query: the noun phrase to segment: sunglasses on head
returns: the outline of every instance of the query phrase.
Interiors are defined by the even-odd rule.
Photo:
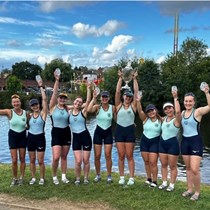
[[[188,93],[187,93],[183,96],[190,96],[195,97],[194,93],[190,92]]]

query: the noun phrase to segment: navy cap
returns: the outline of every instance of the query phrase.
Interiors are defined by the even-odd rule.
[[[101,96],[105,96],[109,97],[110,95],[111,94],[107,91],[103,91],[101,94]]]
[[[34,98],[33,100],[32,98],[29,102],[29,106],[32,106],[34,104],[39,104],[39,101],[38,100]]]
[[[133,97],[133,93],[131,91],[127,90],[126,90],[123,95],[125,95],[129,97]]]
[[[145,110],[147,113],[149,110],[153,110],[156,109],[155,105],[151,104],[147,105],[147,106]]]

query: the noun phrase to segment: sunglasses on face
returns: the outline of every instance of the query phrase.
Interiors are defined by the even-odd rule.
[[[194,93],[190,92],[188,93],[187,93],[183,96],[190,96],[195,97]]]
[[[37,106],[39,104],[35,103],[30,106],[32,107]]]
[[[164,112],[165,111],[168,109],[172,109],[172,107],[170,106],[168,106],[164,108]]]
[[[63,97],[58,97],[61,99],[66,99],[66,97],[62,96]]]
[[[108,98],[108,96],[104,95],[100,97],[104,98]]]

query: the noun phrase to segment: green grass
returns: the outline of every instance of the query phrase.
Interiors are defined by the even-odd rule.
[[[197,210],[210,210],[210,186],[206,185],[202,185],[200,199],[196,202],[190,201],[189,198],[183,198],[181,195],[186,188],[186,183],[177,181],[174,192],[168,192],[144,186],[145,179],[141,177],[136,177],[134,186],[124,187],[118,185],[118,181],[119,175],[115,173],[113,176],[114,182],[111,184],[106,184],[106,174],[102,172],[102,181],[99,183],[92,183],[95,175],[93,170],[90,175],[90,184],[86,186],[86,185],[75,186],[73,183],[74,179],[74,170],[70,169],[68,171],[67,176],[71,181],[71,183],[66,185],[61,183],[57,187],[52,184],[51,170],[50,166],[46,168],[46,183],[43,187],[36,184],[32,186],[28,184],[30,177],[29,167],[27,166],[24,185],[20,186],[10,187],[11,177],[11,165],[0,165],[0,193],[5,193],[27,198],[44,200],[56,197],[58,199],[69,200],[73,202],[83,202],[106,203],[110,208],[124,210],[140,209],[159,210],[186,210],[190,209]]]

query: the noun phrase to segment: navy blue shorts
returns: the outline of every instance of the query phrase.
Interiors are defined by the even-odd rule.
[[[140,151],[143,152],[158,153],[159,151],[159,138],[160,138],[159,136],[151,139],[148,139],[143,133],[140,140]]]
[[[177,138],[175,137],[171,138],[167,140],[163,140],[161,136],[160,138],[159,145],[159,153],[170,154],[170,155],[174,155],[178,156],[180,153],[179,143]]]
[[[10,129],[8,133],[8,137],[9,149],[14,149],[25,148],[27,147],[27,143],[26,130],[23,131],[19,133],[14,131]]]
[[[35,135],[30,133],[29,131],[28,136],[27,140],[28,139],[27,143],[28,147],[28,151],[36,151],[41,152],[45,151],[46,147],[46,142],[45,135],[44,133]]]
[[[60,146],[70,146],[71,144],[71,131],[69,126],[65,128],[61,128],[53,127],[51,133],[52,137],[51,146],[59,145]]]
[[[78,150],[80,150],[91,151],[92,147],[92,140],[90,134],[88,130],[86,130],[80,133],[73,133],[73,142],[72,147],[73,151]]]
[[[125,127],[123,127],[117,124],[115,132],[115,142],[123,142],[134,143],[136,139],[135,136],[135,127],[136,126],[132,125]]]
[[[201,156],[202,158],[203,152],[203,146],[202,139],[200,135],[195,135],[197,136],[187,137],[182,136],[181,149],[181,154],[184,155],[190,155]]]
[[[94,133],[93,142],[95,144],[102,145],[102,143],[107,144],[113,144],[113,140],[112,129],[111,125],[108,129],[105,130],[101,128],[101,127],[97,125],[97,126]]]

